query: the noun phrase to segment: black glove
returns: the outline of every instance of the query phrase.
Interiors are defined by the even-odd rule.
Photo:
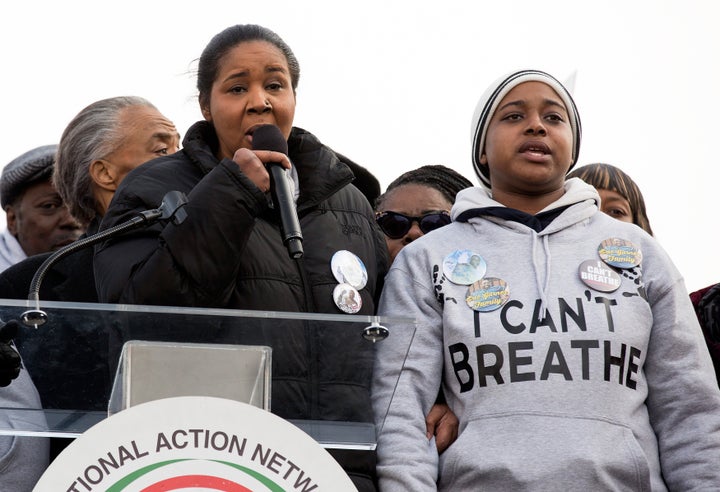
[[[0,326],[0,387],[8,386],[19,374],[22,366],[20,356],[12,344],[12,340],[16,335],[20,324],[15,320],[11,320],[6,323],[0,322],[3,326]]]

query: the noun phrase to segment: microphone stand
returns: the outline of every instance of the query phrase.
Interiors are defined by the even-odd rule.
[[[46,313],[40,309],[39,292],[42,281],[49,270],[61,259],[77,251],[106,239],[114,235],[122,233],[138,227],[150,225],[159,220],[171,220],[176,225],[182,223],[188,215],[182,208],[187,204],[187,198],[184,193],[177,191],[171,191],[166,193],[160,206],[156,209],[147,210],[128,220],[109,229],[76,241],[56,251],[43,262],[34,275],[29,288],[28,301],[35,303],[35,308],[21,313],[21,319],[24,325],[36,328],[46,323],[48,317]]]

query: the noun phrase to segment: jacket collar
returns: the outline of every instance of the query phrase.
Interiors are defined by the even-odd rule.
[[[288,148],[289,158],[298,171],[300,193],[298,199],[298,209],[301,210],[313,207],[325,200],[340,189],[353,181],[354,175],[349,166],[331,149],[323,144],[311,133],[301,128],[293,127],[288,142]],[[210,172],[219,162],[215,155],[219,146],[218,140],[213,125],[206,121],[199,121],[192,125],[188,131],[183,141],[183,150],[195,165],[199,167],[204,174]]]

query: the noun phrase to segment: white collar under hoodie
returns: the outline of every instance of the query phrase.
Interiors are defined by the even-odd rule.
[[[27,257],[21,246],[15,237],[6,228],[0,235],[0,272],[21,261]]]
[[[378,472],[382,491],[463,490],[710,490],[720,483],[720,396],[707,349],[681,276],[657,242],[639,227],[616,220],[598,211],[598,192],[578,179],[567,180],[564,196],[534,217],[501,206],[484,187],[461,191],[452,210],[453,223],[424,236],[401,250],[386,278],[379,309],[381,316],[416,318],[417,328],[398,381],[397,371],[407,348],[392,334],[378,345],[373,391],[378,427]],[[486,311],[473,310],[468,303],[485,292],[478,282],[472,286],[451,282],[454,272],[445,268],[460,254],[481,256],[482,279],[506,287],[501,305]],[[425,436],[425,417],[441,389],[461,424],[457,441],[440,457]],[[643,253],[640,266],[611,270],[600,257],[601,243],[610,238],[624,239]],[[610,293],[599,288],[592,275],[606,275],[620,286]],[[386,420],[385,410],[394,391]]]

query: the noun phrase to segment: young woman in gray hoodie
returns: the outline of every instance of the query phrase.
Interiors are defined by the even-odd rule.
[[[600,213],[598,192],[577,178],[564,178],[577,160],[581,136],[580,120],[570,93],[552,76],[536,70],[522,70],[503,77],[490,86],[477,105],[472,127],[474,168],[483,186],[460,191],[450,214],[454,222],[410,243],[398,254],[387,276],[380,303],[380,314],[415,318],[418,325],[396,388],[392,387],[391,369],[404,354],[391,335],[379,345],[374,376],[374,400],[380,409],[392,397],[388,416],[379,415],[378,468],[381,491],[466,490],[500,491],[547,490],[717,490],[720,485],[720,396],[708,353],[681,275],[661,247],[646,231]],[[441,388],[460,423],[459,438],[440,457],[426,437],[424,418]]]

